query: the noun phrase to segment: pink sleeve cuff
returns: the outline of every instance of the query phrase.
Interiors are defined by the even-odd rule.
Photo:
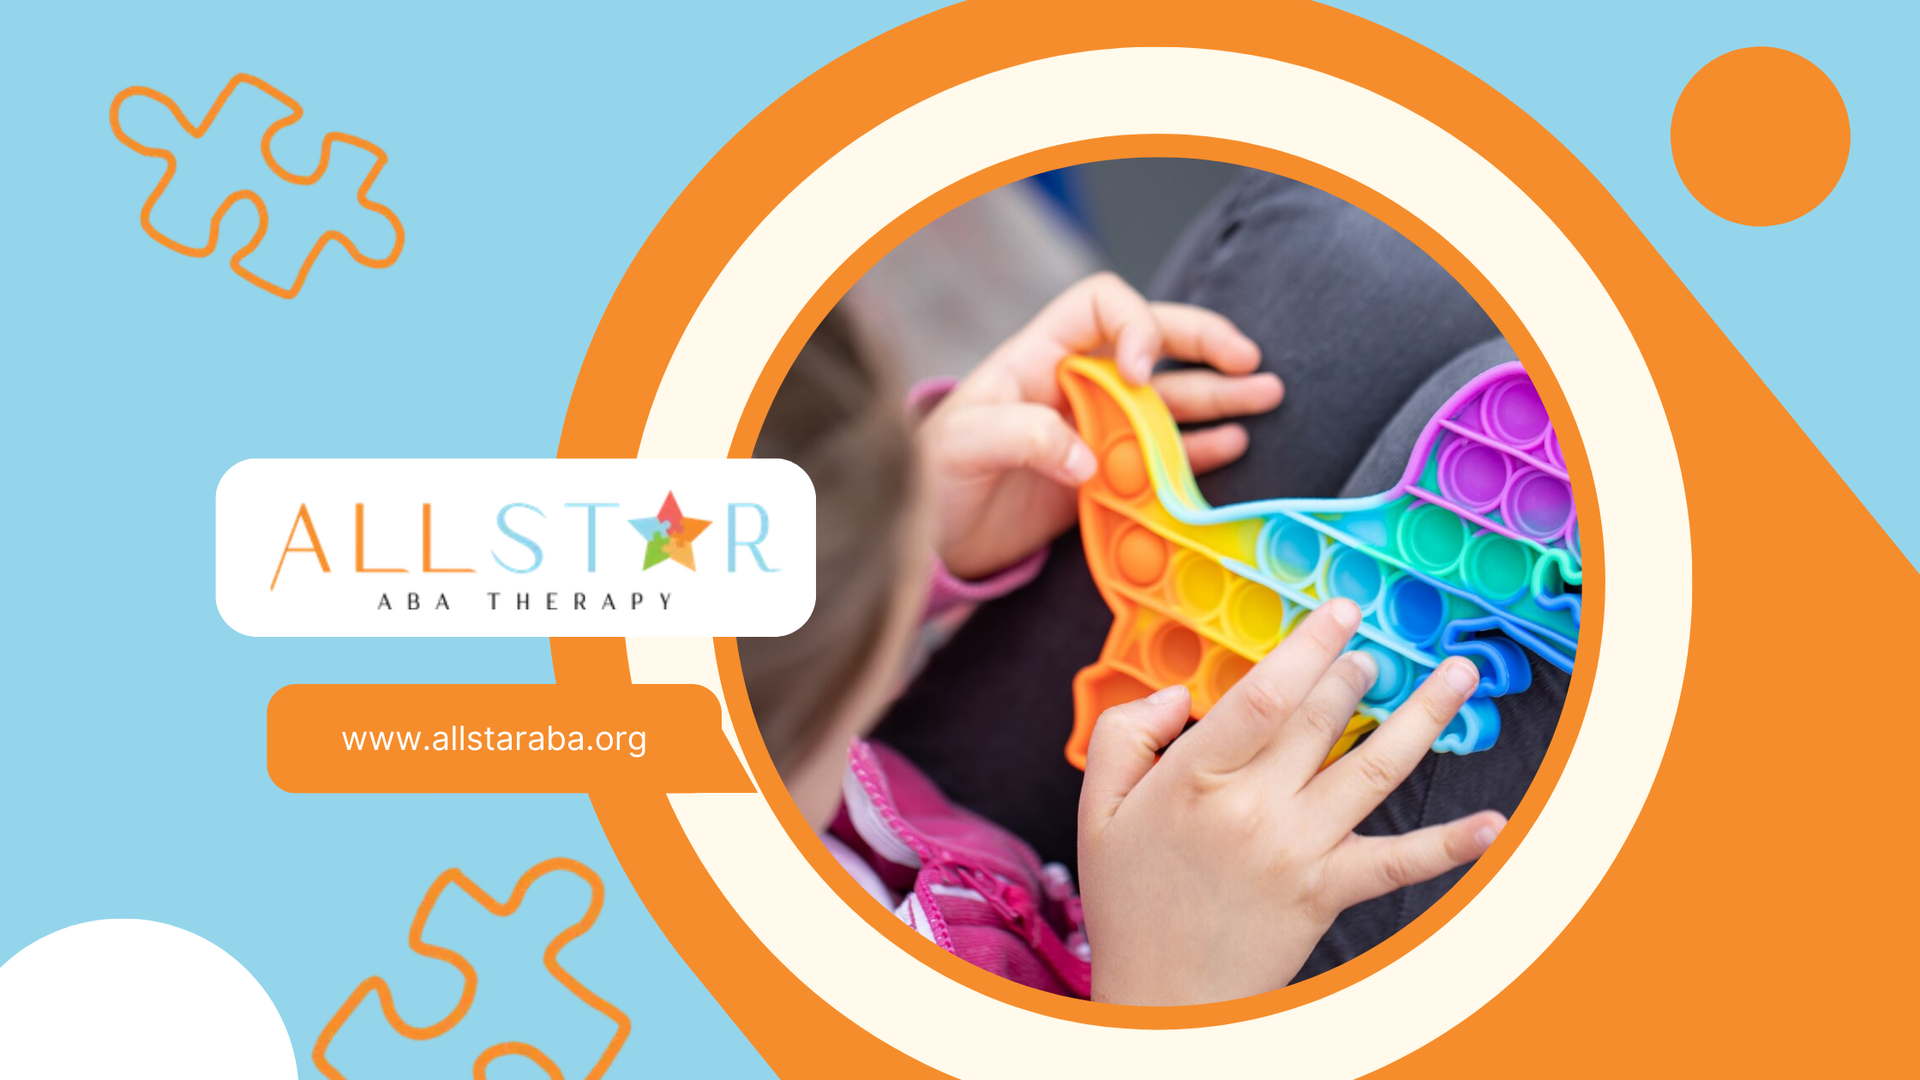
[[[1044,548],[1020,562],[984,579],[969,581],[958,578],[950,572],[936,554],[932,559],[927,590],[927,602],[923,621],[932,620],[961,605],[980,603],[1005,595],[1031,582],[1045,564],[1047,552]]]
[[[953,376],[935,376],[920,380],[912,386],[908,393],[906,403],[909,416],[916,422],[925,418],[958,384],[959,380]]]
[[[974,604],[997,598],[1031,582],[1045,564],[1047,552],[1044,548],[1020,562],[984,579],[971,581],[961,579],[951,573],[936,554],[932,558],[927,589],[927,600],[923,621],[929,621],[963,605]],[[907,397],[907,409],[912,419],[920,420],[933,410],[958,383],[958,379],[951,376],[939,376],[921,380],[912,387]]]

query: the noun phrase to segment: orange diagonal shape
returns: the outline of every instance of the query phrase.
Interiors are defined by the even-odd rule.
[[[464,987],[454,1008],[443,1019],[424,1026],[408,1024],[398,1013],[388,984],[379,976],[370,977],[359,984],[319,1034],[311,1056],[317,1068],[331,1080],[348,1080],[326,1059],[326,1051],[341,1027],[369,994],[376,995],[387,1023],[395,1032],[415,1040],[428,1040],[447,1033],[465,1017],[475,999],[478,977],[470,962],[454,950],[424,942],[421,937],[430,914],[448,885],[456,885],[494,915],[504,917],[516,912],[532,883],[549,873],[563,869],[589,883],[592,899],[583,917],[553,938],[542,954],[546,971],[583,1002],[615,1022],[618,1030],[584,1080],[598,1080],[606,1072],[630,1033],[631,1021],[623,1012],[591,992],[558,963],[558,953],[568,943],[587,932],[596,921],[604,900],[604,883],[594,871],[573,859],[552,858],[534,866],[519,879],[505,903],[496,901],[457,868],[448,869],[433,882],[417,910],[409,932],[409,946],[415,953],[447,962],[461,972]],[[555,1078],[560,1072],[547,1055],[527,1043],[509,1042],[488,1047],[474,1062],[474,1076],[484,1079],[486,1064],[498,1057],[513,1055],[529,1058]]]
[[[165,94],[145,87],[128,87],[115,96],[110,106],[110,124],[117,140],[139,154],[164,160],[167,165],[161,179],[146,200],[139,215],[143,230],[152,238],[175,252],[197,258],[211,254],[217,246],[221,222],[228,210],[243,198],[253,203],[261,219],[254,235],[228,262],[232,270],[248,282],[281,298],[296,297],[318,256],[329,241],[337,241],[359,265],[376,269],[391,266],[400,256],[404,243],[404,230],[396,214],[367,196],[388,159],[384,150],[367,140],[335,131],[323,136],[317,169],[306,175],[293,174],[280,166],[269,145],[276,133],[300,120],[305,112],[298,102],[261,79],[242,73],[231,78],[198,126],[191,123],[177,104]],[[176,157],[167,150],[143,145],[125,133],[120,124],[120,108],[127,98],[140,95],[160,103],[169,110],[180,127],[197,140],[208,131],[234,90],[243,83],[261,90],[291,110],[291,114],[268,126],[261,139],[261,154],[266,165],[282,180],[301,185],[315,184],[328,170],[332,143],[344,142],[372,153],[376,160],[357,191],[359,205],[384,217],[394,229],[395,240],[390,254],[376,260],[363,255],[351,239],[337,229],[324,232],[310,249],[291,287],[284,289],[246,269],[241,263],[263,240],[268,230],[268,211],[264,198],[246,188],[229,194],[212,216],[207,243],[196,248],[171,239],[151,224],[151,212],[171,182],[177,167]]]

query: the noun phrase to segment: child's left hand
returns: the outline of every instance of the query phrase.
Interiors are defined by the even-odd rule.
[[[934,500],[934,548],[949,571],[962,578],[981,579],[1028,556],[1065,531],[1075,518],[1075,489],[1097,472],[1094,455],[1073,429],[1055,373],[1060,361],[1071,355],[1113,356],[1123,376],[1136,385],[1150,380],[1179,423],[1205,422],[1266,412],[1279,405],[1284,389],[1275,374],[1257,374],[1260,348],[1219,314],[1188,305],[1148,302],[1116,275],[1102,272],[1069,288],[995,351],[942,401],[921,427],[917,437]],[[1184,434],[1183,441],[1194,471],[1204,472],[1238,459],[1247,449],[1248,433],[1240,424],[1227,423]],[[1151,375],[1162,355],[1204,363],[1217,370],[1194,369]]]

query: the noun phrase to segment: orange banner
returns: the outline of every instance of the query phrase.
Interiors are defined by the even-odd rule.
[[[722,731],[719,703],[709,689],[694,685],[568,685],[293,685],[276,692],[268,707],[268,771],[279,788],[294,793],[619,793],[642,796],[675,792],[742,792],[754,790]]]

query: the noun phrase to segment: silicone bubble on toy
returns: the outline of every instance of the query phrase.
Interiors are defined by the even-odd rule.
[[[1571,670],[1579,632],[1581,565],[1579,530],[1569,475],[1547,412],[1520,363],[1506,363],[1480,374],[1452,397],[1423,429],[1399,484],[1377,495],[1354,499],[1270,499],[1214,508],[1199,494],[1173,418],[1152,388],[1128,385],[1109,361],[1074,358],[1062,363],[1059,376],[1082,436],[1098,457],[1099,471],[1079,492],[1080,524],[1092,574],[1115,618],[1099,659],[1074,679],[1075,723],[1066,756],[1082,769],[1094,722],[1105,709],[1175,683],[1188,686],[1198,720],[1311,609],[1339,596],[1358,604],[1364,619],[1349,648],[1369,650],[1380,674],[1328,759],[1335,759],[1394,710],[1447,655],[1468,656],[1481,672],[1480,687],[1434,743],[1436,752],[1466,754],[1494,746],[1501,722],[1493,698],[1525,691],[1532,681],[1528,650],[1561,671]]]

